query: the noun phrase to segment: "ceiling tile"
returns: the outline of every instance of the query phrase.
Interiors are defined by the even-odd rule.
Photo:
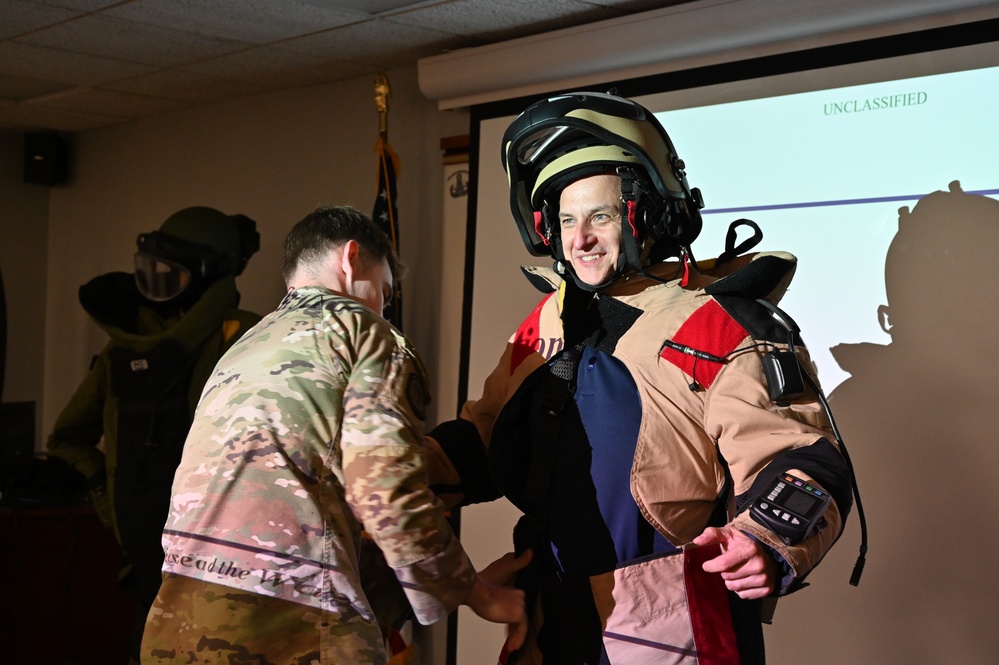
[[[126,122],[130,118],[115,116],[111,114],[76,111],[52,107],[45,104],[17,104],[0,109],[0,126],[12,127],[27,131],[47,131],[78,132]]]
[[[58,82],[28,77],[0,73],[0,98],[10,100],[23,100],[53,93],[67,88],[67,84]]]
[[[65,8],[86,12],[98,11],[103,8],[121,4],[121,0],[30,0],[31,4],[42,5]]]
[[[629,14],[643,12],[680,4],[684,4],[692,0],[586,0],[586,2],[609,7],[613,7]]]
[[[156,69],[144,65],[35,46],[17,42],[0,42],[0,74],[18,75],[78,85],[94,85],[105,82],[151,72]]]
[[[0,23],[0,39],[7,39],[74,18],[79,15],[79,12],[57,7],[52,7],[22,0],[0,0],[0,15],[3,19]]]
[[[309,85],[371,73],[378,70],[373,67],[338,61],[275,47],[261,47],[184,67],[183,70],[226,78],[263,84],[282,88]]]
[[[117,81],[103,85],[105,89],[191,101],[212,101],[260,93],[274,88],[275,86],[230,78],[224,78],[207,74],[179,69],[171,69],[129,79]]]
[[[189,107],[190,103],[185,101],[99,89],[79,89],[70,94],[55,96],[43,103],[51,108],[99,114],[104,114],[133,119]]]
[[[420,58],[691,1],[683,0],[279,0],[0,0],[0,128],[30,125],[63,131],[90,129],[180,107],[241,97],[271,90],[319,84],[415,64]]]
[[[281,47],[331,59],[369,64],[377,68],[389,68],[414,62],[420,58],[441,53],[451,49],[468,45],[468,40],[445,32],[400,23],[393,19],[379,18],[333,30],[283,42]]]
[[[201,35],[98,15],[90,15],[68,23],[64,23],[19,38],[17,42],[159,67],[168,67],[184,64],[233,52],[248,47],[247,43]]]
[[[387,12],[394,12],[413,7],[425,6],[431,4],[439,4],[453,0],[301,0],[302,2],[324,8],[352,9],[370,17]]]
[[[243,0],[236,2],[232,0],[137,0],[109,10],[106,14],[139,22],[225,38],[261,44],[266,44],[363,20],[367,16],[348,10],[318,7],[301,1]]]
[[[580,0],[549,0],[540,4],[532,0],[506,0],[500,3],[493,0],[456,0],[448,4],[438,5],[393,15],[392,20],[462,35],[475,35],[479,40],[498,41],[531,35],[585,23],[613,18],[623,15],[621,11],[599,6]]]

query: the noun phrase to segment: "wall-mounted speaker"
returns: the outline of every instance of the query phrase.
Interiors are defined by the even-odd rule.
[[[24,157],[24,182],[28,184],[55,185],[65,182],[69,174],[69,152],[67,142],[55,132],[37,132],[25,134],[24,144],[25,148]]]

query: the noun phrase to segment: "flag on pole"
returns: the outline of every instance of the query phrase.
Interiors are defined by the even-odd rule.
[[[372,220],[387,234],[398,256],[399,250],[397,209],[396,198],[396,175],[399,169],[399,159],[383,134],[378,136],[375,148],[378,158],[378,192],[372,214]],[[392,297],[386,304],[383,316],[400,330],[402,330],[402,303],[400,290],[397,284]]]

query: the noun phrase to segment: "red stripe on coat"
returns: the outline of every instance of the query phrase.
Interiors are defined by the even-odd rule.
[[[677,332],[671,339],[678,344],[722,358],[736,349],[738,344],[748,335],[747,331],[714,300],[710,300],[695,311],[681,326]],[[703,387],[709,388],[725,364],[699,358],[665,346],[660,353],[660,357],[677,366]]]
[[[540,322],[541,312],[545,304],[556,292],[553,292],[544,297],[537,305],[531,313],[521,324],[515,334],[511,356],[510,374],[512,375],[523,361],[538,349],[538,342],[540,338]]]

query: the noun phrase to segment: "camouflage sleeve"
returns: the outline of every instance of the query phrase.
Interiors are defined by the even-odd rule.
[[[348,503],[381,550],[400,582],[419,622],[427,624],[444,618],[464,600],[474,581],[475,570],[445,519],[443,508],[428,488],[422,437],[423,420],[428,399],[426,371],[404,337],[385,323],[376,322],[359,333],[356,354],[345,391],[341,439],[342,461]]]

